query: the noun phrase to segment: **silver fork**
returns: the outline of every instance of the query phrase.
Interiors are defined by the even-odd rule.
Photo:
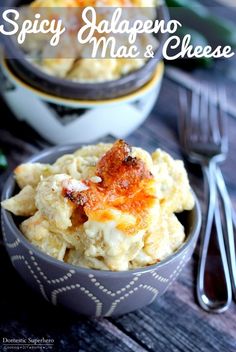
[[[223,92],[213,92],[213,101],[210,99],[209,88],[200,86],[192,92],[190,102],[186,90],[180,88],[180,99],[181,115],[179,121],[179,131],[181,144],[186,155],[191,162],[201,165],[203,172],[208,199],[207,204],[207,215],[205,223],[202,227],[197,279],[197,296],[199,303],[204,310],[219,313],[224,312],[229,306],[232,300],[232,289],[230,279],[230,274],[233,279],[232,264],[230,273],[226,254],[219,204],[217,196],[217,180],[219,184],[219,189],[224,206],[226,217],[229,208],[228,201],[225,204],[225,192],[226,188],[224,182],[223,177],[217,165],[225,159],[227,152],[228,145],[224,109],[222,101]],[[226,296],[226,300],[218,299],[213,300],[208,296],[205,290],[205,277],[207,256],[212,229],[214,222],[215,222],[216,233],[225,280]],[[227,253],[233,258],[233,253],[229,250],[232,243],[232,237],[231,240],[226,242]],[[230,221],[227,222],[227,231],[232,229],[232,216],[230,226]]]

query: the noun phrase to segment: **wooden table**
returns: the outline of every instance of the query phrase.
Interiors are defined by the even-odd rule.
[[[4,246],[1,241],[0,250],[0,278],[1,282],[0,299],[0,331],[1,337],[15,338],[49,338],[54,339],[54,350],[58,352],[78,351],[119,352],[137,351],[168,352],[201,352],[231,352],[236,351],[236,304],[232,305],[226,313],[219,315],[205,313],[196,303],[195,294],[196,261],[198,256],[196,251],[190,263],[186,266],[178,280],[171,286],[166,294],[158,299],[151,305],[139,311],[114,319],[91,319],[75,316],[61,309],[56,309],[29,290],[14,270],[7,256]],[[158,102],[147,121],[127,139],[131,144],[135,144],[150,150],[160,147],[166,150],[175,157],[181,157],[178,141],[176,125],[178,112],[177,107],[177,86],[165,78]],[[10,161],[10,169],[29,155],[47,145],[28,126],[15,120],[1,101],[0,103],[1,114],[0,127],[0,147],[4,149]],[[236,204],[235,156],[236,152],[236,120],[231,117],[229,119],[230,130],[230,150],[228,158],[222,167],[224,175],[232,196],[232,201]],[[191,183],[202,201],[203,195],[203,187],[201,174],[199,168],[187,165]],[[236,83],[224,73],[224,79],[227,80],[228,93],[235,97]],[[194,76],[208,78],[214,80],[216,76],[209,72],[197,71]],[[3,186],[5,175],[1,175],[0,180]],[[218,74],[222,68],[218,68]],[[0,339],[0,351],[2,340]]]

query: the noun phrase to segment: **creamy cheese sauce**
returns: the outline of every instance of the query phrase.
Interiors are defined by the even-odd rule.
[[[159,262],[177,250],[183,243],[185,239],[184,229],[174,213],[193,209],[194,203],[187,175],[182,162],[174,160],[170,155],[159,149],[151,155],[140,148],[132,148],[122,141],[117,141],[114,145],[108,144],[101,144],[83,147],[72,154],[62,156],[53,164],[22,164],[15,169],[15,178],[21,190],[18,194],[11,198],[2,202],[4,208],[19,216],[29,217],[20,224],[21,230],[30,242],[49,255],[72,264],[95,269],[121,271],[149,265]]]

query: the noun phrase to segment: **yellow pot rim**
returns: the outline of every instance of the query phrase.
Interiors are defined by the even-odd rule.
[[[139,89],[133,92],[123,96],[115,98],[95,101],[93,100],[83,100],[66,98],[62,98],[55,95],[49,94],[39,90],[36,88],[29,85],[20,79],[16,74],[11,71],[7,62],[6,57],[2,60],[4,70],[5,70],[12,81],[35,94],[45,100],[50,100],[51,102],[60,103],[64,105],[76,104],[82,105],[97,106],[106,104],[110,104],[121,103],[127,101],[134,100],[140,96],[143,95],[154,87],[161,78],[164,72],[164,65],[163,61],[159,62],[157,66],[151,79],[143,86]]]

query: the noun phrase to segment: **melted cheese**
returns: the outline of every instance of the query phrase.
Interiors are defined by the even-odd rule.
[[[172,159],[170,155],[159,149],[151,155],[140,148],[131,148],[122,141],[117,141],[114,145],[108,144],[101,144],[83,147],[72,154],[68,154],[61,157],[52,165],[37,164],[23,164],[15,169],[16,180],[23,189],[19,194],[8,200],[2,202],[2,206],[17,215],[31,216],[21,224],[21,230],[31,243],[37,246],[44,252],[66,262],[85,267],[104,270],[126,270],[153,264],[167,257],[181,246],[185,238],[184,230],[174,213],[193,208],[194,202],[188,180],[187,174],[181,161]]]

